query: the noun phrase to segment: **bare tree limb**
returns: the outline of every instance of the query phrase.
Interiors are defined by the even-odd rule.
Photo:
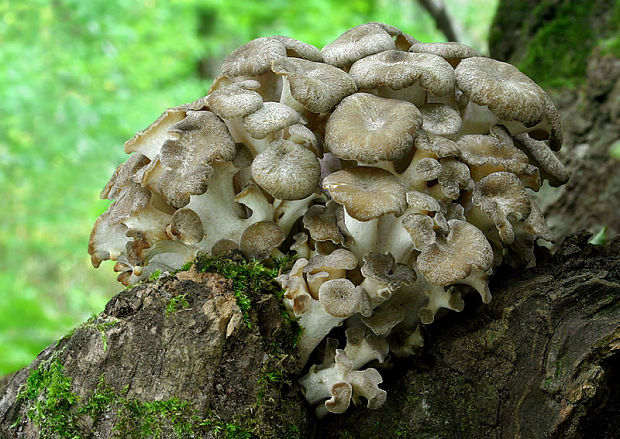
[[[462,32],[460,28],[447,11],[444,2],[441,0],[418,0],[418,2],[431,16],[434,20],[437,27],[446,37],[448,41],[459,42],[463,41]]]

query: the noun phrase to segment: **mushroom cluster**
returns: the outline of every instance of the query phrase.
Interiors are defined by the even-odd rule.
[[[304,328],[299,345],[301,361],[307,363],[320,345],[325,358],[299,380],[308,401],[317,407],[317,413],[343,413],[353,403],[365,402],[370,409],[380,407],[386,398],[379,369],[388,357],[412,356],[423,344],[420,327],[432,323],[439,313],[463,310],[462,294],[476,290],[485,304],[492,300],[487,280],[500,263],[525,266],[534,264],[534,241],[552,239],[540,209],[531,197],[545,179],[555,186],[565,183],[569,175],[553,153],[561,147],[562,135],[558,113],[546,92],[512,65],[481,56],[472,48],[456,43],[422,43],[392,26],[371,22],[349,30],[321,50],[286,36],[260,37],[235,50],[224,60],[220,75],[204,98],[169,110],[124,145],[131,157],[119,167],[101,194],[114,202],[95,224],[88,247],[94,266],[111,258],[120,282],[131,285],[155,271],[176,269],[200,254],[220,255],[234,250],[267,264],[286,253],[298,256],[292,269],[277,278],[285,290],[285,304]]]

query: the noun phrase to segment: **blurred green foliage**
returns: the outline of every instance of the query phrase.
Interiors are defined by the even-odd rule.
[[[98,270],[92,269],[86,249],[90,230],[96,217],[106,209],[109,202],[98,199],[98,194],[116,167],[126,159],[121,144],[157,117],[163,109],[203,97],[222,57],[245,41],[262,35],[285,34],[321,47],[349,28],[366,21],[383,21],[397,26],[422,41],[443,41],[432,21],[414,0],[369,0],[293,2],[286,0],[247,0],[241,3],[221,0],[30,0],[26,1],[0,0],[0,280],[0,376],[29,363],[40,350],[101,307],[119,289],[109,264]],[[496,1],[455,0],[446,2],[468,37],[467,42],[482,50]]]

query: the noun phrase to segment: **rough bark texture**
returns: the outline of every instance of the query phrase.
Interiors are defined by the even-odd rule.
[[[492,57],[512,63],[550,91],[562,117],[564,144],[558,156],[573,174],[568,184],[556,189],[545,185],[537,195],[546,218],[556,237],[560,239],[580,229],[588,229],[594,234],[606,226],[607,236],[612,237],[620,233],[620,161],[611,157],[609,153],[610,147],[620,139],[620,62],[618,50],[620,46],[620,3],[610,0],[579,0],[570,2],[521,0],[500,0],[490,35],[490,53]]]
[[[620,436],[618,394],[611,391],[619,386],[620,336],[620,239],[604,247],[587,245],[588,234],[571,236],[555,255],[533,270],[499,272],[492,286],[494,298],[490,306],[481,305],[472,293],[463,314],[450,313],[426,329],[427,346],[420,357],[394,363],[392,369],[382,371],[389,400],[375,412],[360,406],[316,422],[293,379],[299,374],[286,340],[292,335],[286,319],[281,318],[278,301],[272,293],[252,292],[248,327],[237,305],[231,282],[216,274],[185,272],[124,291],[111,300],[100,316],[41,353],[29,367],[18,372],[0,392],[0,438],[31,438],[44,437],[152,437],[210,437],[347,438],[524,437],[612,438]],[[50,379],[39,393],[35,378],[50,371],[70,382],[64,394]],[[170,300],[183,296],[188,302]],[[64,436],[54,428],[70,432]]]

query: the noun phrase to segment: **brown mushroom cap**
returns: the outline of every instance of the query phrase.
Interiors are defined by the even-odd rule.
[[[172,217],[170,225],[167,227],[166,231],[169,237],[176,239],[186,245],[192,245],[201,241],[204,236],[204,232],[200,217],[192,210],[188,208],[183,208],[176,211]]]
[[[364,264],[361,268],[361,272],[364,277],[373,279],[386,284],[391,291],[395,291],[402,286],[410,284],[414,282],[416,278],[415,271],[406,265],[395,262],[394,258],[389,252],[383,253],[372,252],[366,254],[363,258]]]
[[[160,160],[164,170],[159,182],[159,189],[167,202],[176,207],[183,207],[189,203],[191,195],[202,194],[207,190],[208,180],[214,171],[210,164],[219,160],[232,161],[236,154],[235,144],[224,122],[210,111],[188,111],[186,118],[174,125],[168,130],[177,138],[168,140],[162,146]]]
[[[141,179],[136,178],[139,174],[151,161],[145,156],[139,153],[133,153],[127,160],[127,161],[119,166],[100,194],[100,198],[114,200],[120,196],[122,189],[131,183],[139,183]]]
[[[545,142],[533,139],[526,132],[515,136],[517,146],[526,151],[528,156],[531,158],[535,165],[539,167],[543,178],[548,180],[550,185],[555,187],[566,183],[570,177],[570,173],[558,159]]]
[[[270,66],[271,61],[287,57],[287,50],[284,44],[277,39],[270,37],[261,37],[250,41],[232,52],[223,62],[221,68],[222,73],[227,77],[235,77],[246,76],[253,77],[258,76],[270,70]]]
[[[327,122],[325,129],[325,143],[331,152],[342,159],[351,160],[357,160],[364,163],[374,163],[384,160],[397,160],[405,156],[411,151],[414,141],[414,135],[422,124],[422,116],[416,106],[408,102],[399,100],[383,98],[366,93],[356,93],[345,98],[336,108]]]
[[[352,393],[352,385],[347,382],[339,382],[332,385],[330,389],[330,393],[332,396],[330,399],[326,400],[324,404],[328,411],[332,413],[339,414],[346,412],[350,404]]]
[[[509,244],[514,241],[515,236],[511,221],[523,221],[531,214],[532,204],[520,181],[516,175],[506,172],[495,172],[485,177],[476,184],[472,200],[473,204],[481,210],[495,225],[503,242]]]
[[[285,237],[280,228],[274,223],[270,221],[263,221],[250,225],[243,233],[240,240],[240,248],[243,254],[248,258],[262,260],[267,259],[271,257],[272,251],[280,245],[284,241]]]
[[[339,204],[330,204],[331,208],[325,206],[317,205],[310,207],[303,216],[303,225],[309,232],[313,240],[318,241],[330,241],[336,244],[344,243],[344,238],[337,224],[337,218],[334,209],[339,207],[341,210],[342,208]]]
[[[376,23],[366,23],[350,29],[337,38],[336,40],[323,47],[322,52],[323,58],[326,63],[339,67],[346,66],[360,59],[386,50],[395,49],[395,43],[391,36],[382,24]],[[390,29],[396,29],[391,26]]]
[[[437,237],[436,233],[434,229],[433,219],[427,215],[419,214],[408,214],[403,217],[402,222],[403,226],[410,236],[416,250],[421,251],[427,246],[435,242]]]
[[[415,140],[415,145],[416,149],[427,154],[435,158],[458,157],[460,153],[456,143],[454,141],[444,137],[433,135],[428,135],[424,130],[420,130]]]
[[[272,64],[272,71],[279,75],[285,76],[290,84],[290,92],[293,98],[311,112],[320,113],[331,111],[333,107],[345,97],[355,92],[357,88],[352,78],[345,72],[331,65],[295,58],[276,59]]]
[[[325,311],[332,316],[340,318],[348,318],[359,310],[360,300],[361,296],[360,292],[350,280],[346,279],[332,279],[322,283],[319,289],[319,300]]]
[[[352,270],[356,268],[357,264],[357,257],[351,252],[345,249],[338,249],[327,255],[318,255],[311,258],[308,262],[304,269],[305,273],[315,274],[319,272],[333,273],[337,271]]]
[[[458,139],[457,144],[460,151],[460,159],[469,166],[472,177],[475,181],[479,181],[484,177],[494,172],[502,171],[511,172],[519,176],[527,181],[532,180],[528,186],[532,186],[536,190],[539,186],[539,181],[537,169],[533,166],[529,164],[527,155],[514,146],[510,137],[505,140],[494,136],[482,135],[464,135]]]
[[[323,60],[321,52],[319,49],[309,44],[287,36],[278,35],[270,37],[277,40],[285,46],[287,52],[287,56],[292,57],[301,58],[316,62],[322,62]]]
[[[297,200],[305,198],[312,194],[318,187],[321,173],[320,163],[314,153],[300,145],[286,140],[272,142],[268,149],[256,156],[251,167],[253,179],[265,190],[274,197],[283,200]]]
[[[412,208],[416,209],[417,213],[421,213],[426,214],[434,213],[442,211],[442,204],[433,197],[424,193],[416,191],[408,191],[406,195],[407,204]]]
[[[186,115],[186,110],[178,108],[170,108],[164,112],[161,116],[145,129],[138,132],[129,140],[124,145],[124,149],[126,153],[138,152],[153,160],[160,151],[162,145],[170,136],[167,129],[184,119]]]
[[[452,136],[458,133],[461,127],[462,121],[459,114],[455,109],[448,105],[437,103],[431,103],[421,106],[420,109],[423,119],[423,123],[422,128],[428,133],[439,136]]]
[[[265,102],[261,107],[253,113],[243,117],[243,125],[250,135],[256,139],[262,139],[266,137],[270,134],[297,123],[300,119],[300,115],[295,110],[284,104],[276,102]]]
[[[460,194],[460,190],[466,187],[470,180],[470,172],[467,165],[454,159],[441,159],[441,173],[438,178],[438,181],[441,187],[441,192],[448,198],[454,200],[458,198]]]
[[[479,57],[480,55],[477,51],[470,47],[461,43],[453,42],[429,43],[418,42],[418,43],[412,45],[409,49],[410,52],[421,53],[431,53],[440,56],[448,61],[454,68],[459,62],[462,59],[473,57]]]
[[[406,189],[391,173],[381,168],[363,167],[356,167],[342,170],[331,174],[323,180],[323,186],[330,194],[333,199],[340,204],[344,205],[347,212],[350,216],[359,221],[367,221],[388,214],[401,215],[406,207],[405,193]]]
[[[428,282],[435,285],[444,286],[455,283],[468,277],[474,268],[483,271],[489,270],[493,262],[493,252],[484,234],[475,226],[466,222],[457,220],[449,220],[450,233],[444,238],[440,237],[434,242],[424,248],[417,259],[418,268]]]
[[[535,125],[542,121],[547,111],[547,105],[541,89],[532,80],[510,64],[489,58],[473,57],[462,60],[455,70],[457,87],[477,105],[486,106],[502,120],[514,120],[522,123],[527,127]]]
[[[359,60],[352,65],[349,73],[360,89],[374,89],[380,86],[387,86],[394,90],[402,89],[416,84],[436,96],[444,96],[454,91],[455,79],[454,70],[449,63],[437,55],[422,53],[413,53],[394,50],[388,50]]]
[[[207,104],[210,110],[223,119],[228,119],[236,117],[241,117],[253,113],[258,110],[263,106],[263,100],[260,94],[256,92],[260,87],[260,83],[253,80],[247,80],[228,85],[212,92],[205,98]]]

